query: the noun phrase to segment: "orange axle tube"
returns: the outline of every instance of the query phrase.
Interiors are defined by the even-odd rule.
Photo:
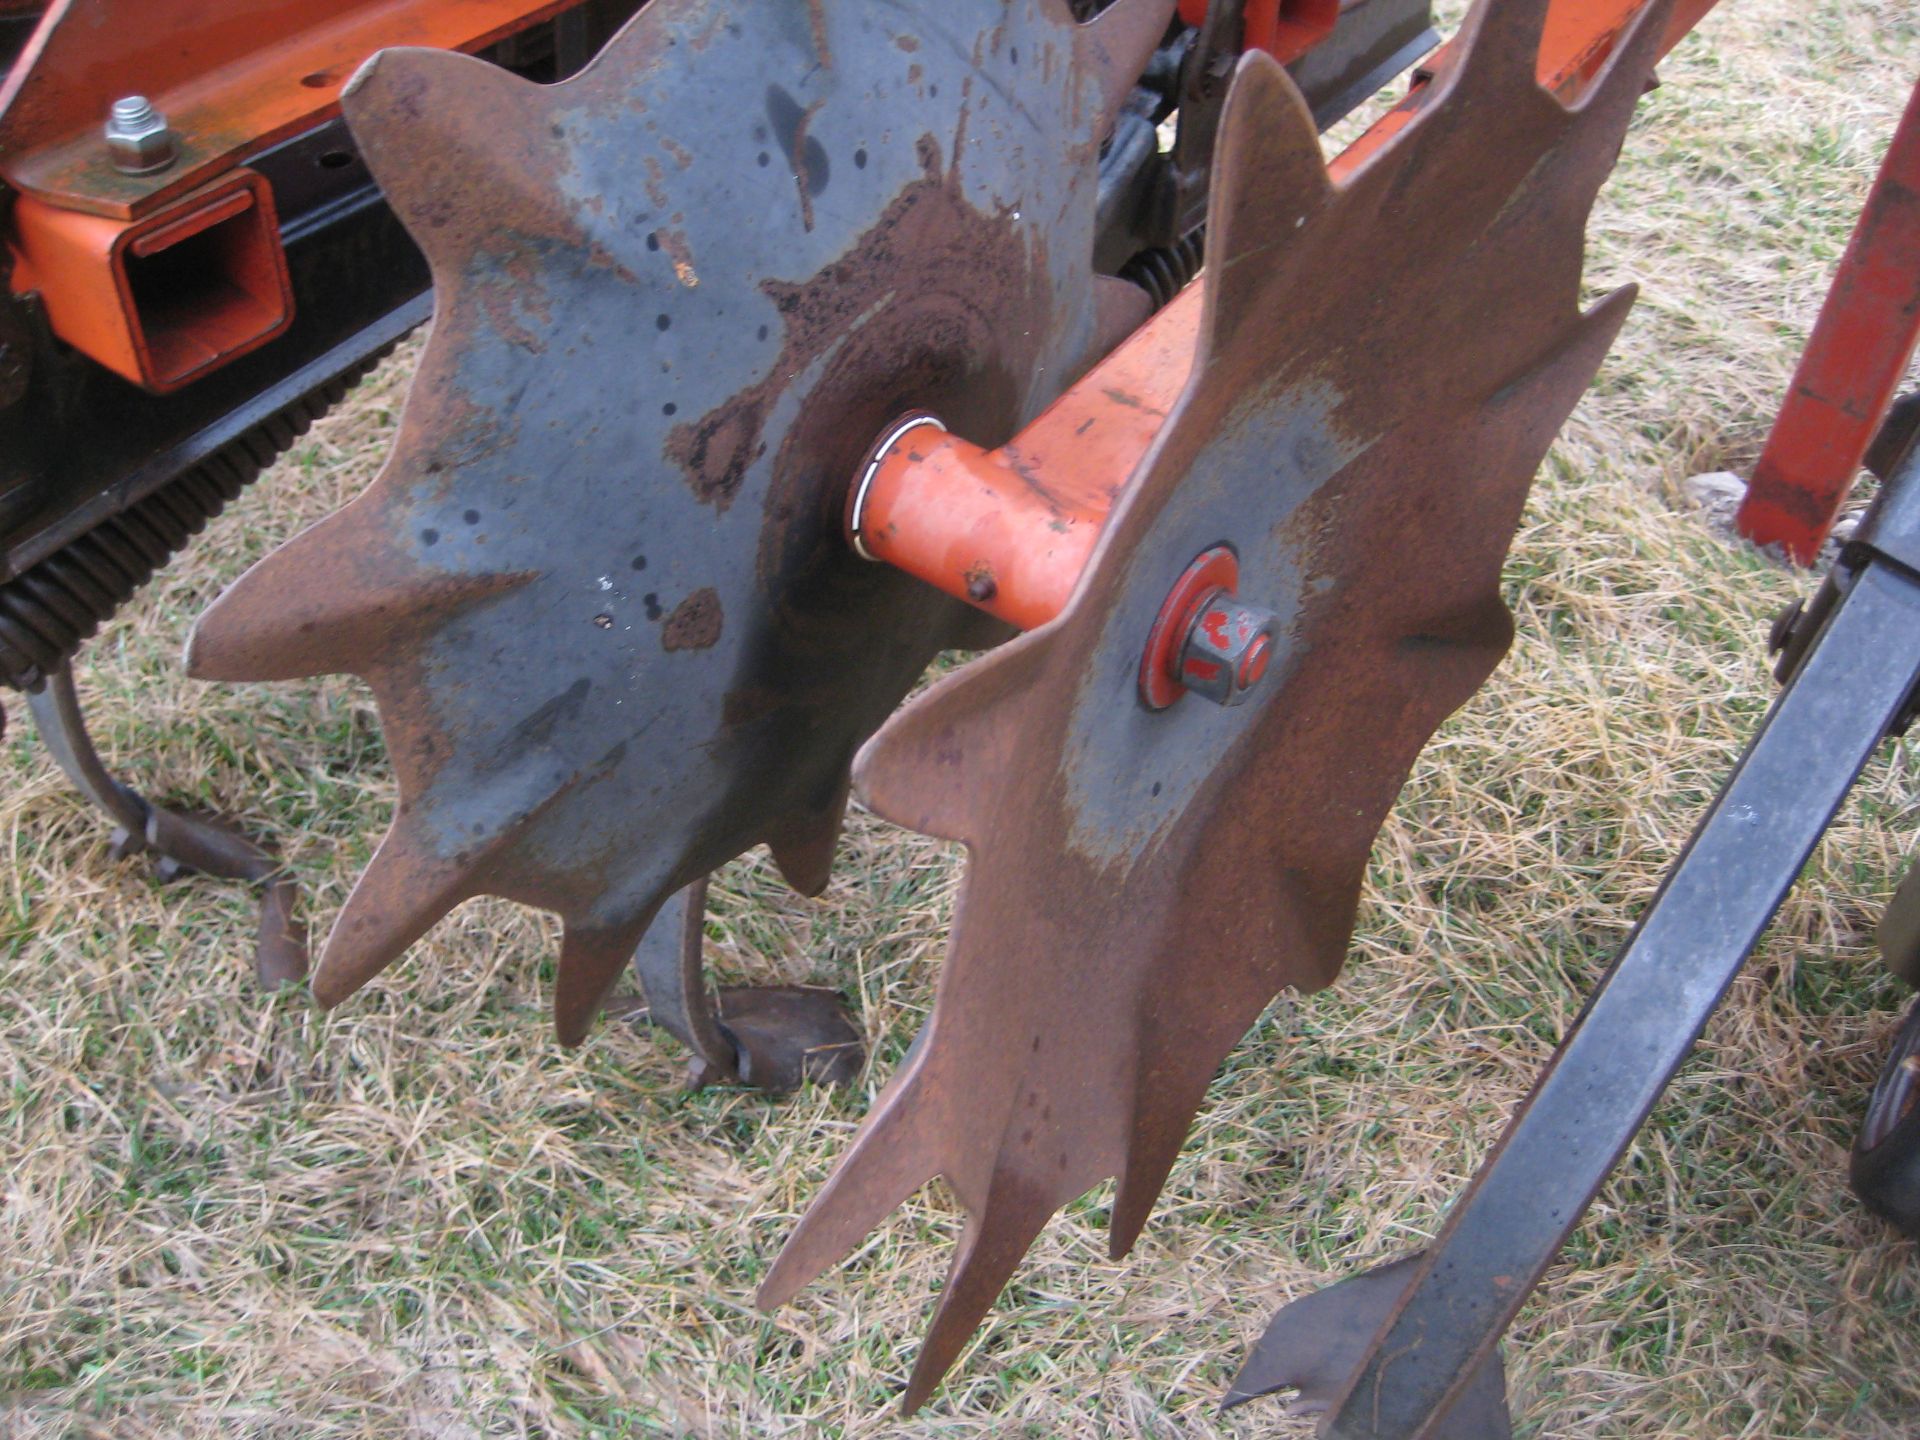
[[[1141,327],[1093,372],[1100,385],[1077,384],[1006,446],[990,451],[950,433],[932,419],[892,430],[870,462],[849,503],[850,538],[865,557],[895,564],[1021,629],[1035,628],[1062,610],[1117,497],[1183,389],[1194,351],[1198,304],[1182,305],[1193,286],[1155,321]],[[1165,323],[1179,309],[1185,323]]]
[[[1200,276],[1009,443],[990,451],[948,432],[932,417],[894,424],[876,446],[848,498],[847,536],[860,555],[895,566],[1021,629],[1033,629],[1060,614],[1077,583],[1115,501],[1138,467],[1187,383],[1203,312],[1205,275]],[[1554,0],[1544,29],[1538,72],[1542,85],[1564,96],[1575,95],[1599,67],[1644,0]],[[1350,174],[1425,108],[1428,86],[1418,81],[1410,94],[1329,164],[1336,181]],[[1660,47],[1663,55],[1711,9],[1716,0],[1677,0]],[[1441,72],[1451,46],[1436,55],[1429,73]]]

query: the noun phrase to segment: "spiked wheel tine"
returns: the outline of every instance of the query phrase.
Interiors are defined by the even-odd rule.
[[[1185,1142],[1192,1116],[1198,1112],[1213,1076],[1211,1067],[1188,1066],[1185,1074],[1158,1080],[1157,1087],[1143,1092],[1109,1218],[1108,1257],[1117,1261],[1128,1255],[1140,1237]],[[1211,1056],[1215,1050],[1199,1052]]]
[[[888,1086],[853,1147],[842,1159],[788,1238],[754,1298],[762,1311],[779,1307],[851,1253],[874,1227],[940,1171],[933,1137],[914,1099],[919,1086],[916,1055],[909,1068]],[[924,1050],[925,1035],[915,1049]]]
[[[1210,264],[1206,333],[1215,347],[1225,343],[1257,297],[1272,292],[1268,252],[1287,243],[1325,203],[1334,191],[1307,103],[1282,66],[1265,52],[1251,52],[1241,58],[1223,111],[1214,160],[1208,223]]]
[[[1045,1194],[1035,1196],[1019,1177],[1008,1177],[1010,1184],[996,1183],[981,1214],[969,1217],[921,1349],[901,1400],[902,1415],[910,1416],[921,1407],[956,1360],[1052,1214],[1055,1202]]]
[[[321,522],[254,564],[218,596],[192,626],[185,652],[185,669],[195,679],[236,681],[303,678],[334,672],[350,657],[337,653],[343,606],[360,607],[358,589],[334,584],[318,590],[310,579],[317,570],[332,570],[336,562],[327,536],[353,524],[351,508]],[[290,621],[280,600],[288,592],[312,593],[323,603],[301,621]],[[318,631],[308,629],[307,622],[318,623]]]
[[[809,897],[820,895],[828,883],[849,796],[850,780],[843,780],[829,804],[816,814],[802,817],[767,839],[768,848],[784,879],[799,894]]]
[[[1530,409],[1563,415],[1571,413],[1607,355],[1637,298],[1638,285],[1626,284],[1595,301],[1522,376],[1514,377],[1493,403],[1521,414]],[[1535,469],[1544,460],[1560,425],[1541,422],[1528,441],[1514,447],[1531,458]],[[1512,519],[1517,526],[1520,517],[1517,510]]]
[[[1015,641],[939,682],[892,717],[861,750],[854,763],[853,780],[865,805],[882,817],[925,834],[948,840],[970,841],[979,833],[975,807],[990,802],[990,782],[1003,770],[1010,737],[992,712],[1031,684],[1044,659],[1046,637],[1042,632]]]
[[[1451,52],[1465,57],[1455,73],[1457,84],[1472,76],[1504,90],[1525,83],[1537,85],[1537,71],[1545,21],[1552,0],[1476,0],[1456,33]]]
[[[582,1042],[628,964],[659,906],[654,907],[637,923],[602,928],[566,923],[553,1001],[555,1032],[560,1043],[571,1049]]]
[[[1638,102],[1657,59],[1675,0],[1648,0],[1614,44],[1603,65],[1569,107],[1576,114],[1596,107],[1630,112]]]
[[[1197,1110],[1206,1089],[1202,1086],[1200,1096],[1193,1096],[1183,1116],[1178,1133],[1170,1137],[1160,1136],[1150,1145],[1136,1144],[1129,1152],[1127,1169],[1120,1182],[1109,1221],[1108,1258],[1118,1262],[1129,1255],[1143,1231],[1184,1143],[1187,1117]]]
[[[1258,899],[1243,906],[1279,917],[1273,928],[1246,947],[1254,952],[1238,964],[1170,967],[1149,977],[1135,1005],[1138,1014],[1155,1018],[1141,1035],[1133,1072],[1134,1108],[1109,1226],[1109,1255],[1118,1260],[1132,1249],[1152,1212],[1217,1069],[1217,1061],[1245,1034],[1245,1017],[1257,1013],[1287,984],[1304,993],[1321,989],[1340,969],[1361,893],[1358,873],[1321,876],[1297,869],[1258,878]],[[1242,908],[1220,899],[1210,909]]]
[[[400,637],[426,630],[451,613],[520,585],[526,577],[493,574],[439,575],[421,570],[392,551],[378,488],[256,563],[222,593],[200,617],[188,640],[185,667],[194,678],[236,681],[285,680],[334,673],[368,674],[374,655]]]
[[[423,831],[404,815],[396,821],[350,895],[333,928],[313,979],[313,992],[321,1005],[331,1009],[385,969],[457,905],[479,892],[471,862],[463,856],[445,860],[434,855]]]
[[[1090,258],[1100,189],[1096,121],[1143,65],[1172,0],[1126,0],[1083,37],[1065,0],[1010,7],[1001,0],[820,0],[801,15],[790,0],[655,0],[573,79],[539,87],[472,58],[407,48],[382,52],[353,80],[342,105],[370,168],[432,264],[437,312],[388,467],[363,499],[250,575],[210,613],[193,647],[196,674],[246,679],[342,669],[371,679],[401,790],[442,841],[484,861],[436,876],[426,899],[395,889],[396,920],[378,934],[357,906],[330,973],[336,998],[363,981],[436,917],[432,896],[492,887],[571,919],[555,1016],[563,1040],[578,1040],[641,929],[628,897],[660,878],[708,871],[760,840],[803,892],[825,884],[853,753],[944,648],[977,630],[968,610],[871,569],[842,543],[838,491],[866,433],[894,408],[935,404],[987,432],[1008,433],[1087,367],[1096,329]],[[967,257],[967,326],[925,363],[925,297],[950,288],[956,256]],[[743,119],[741,96],[768,106],[766,126]]]
[[[1077,27],[1073,35],[1077,62],[1097,89],[1099,113],[1092,132],[1103,137],[1111,131],[1120,110],[1166,31],[1175,9],[1176,0],[1118,0],[1094,18]]]
[[[552,186],[553,139],[539,115],[547,100],[544,87],[475,57],[438,49],[399,47],[378,52],[364,64],[342,91],[341,108],[367,165],[388,200],[435,267],[469,252],[480,240],[499,229],[523,227],[532,208],[520,202]]]

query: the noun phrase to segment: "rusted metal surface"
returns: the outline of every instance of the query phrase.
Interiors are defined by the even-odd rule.
[[[1497,1359],[1497,1345],[1680,1068],[1881,741],[1909,728],[1920,688],[1920,505],[1920,454],[1897,466],[1842,557],[1852,577],[1632,931],[1430,1246],[1407,1266],[1408,1276],[1337,1390],[1319,1434],[1330,1440],[1433,1440]],[[1289,1305],[1314,1310],[1318,1296]]]
[[[716,995],[716,1010],[721,1024],[733,1039],[743,1062],[723,1077],[694,1072],[692,1082],[699,1085],[713,1078],[725,1078],[773,1092],[791,1091],[804,1083],[848,1086],[858,1079],[865,1062],[865,1046],[838,993],[822,987],[777,985],[721,988]]]
[[[1535,65],[1538,82],[1566,100],[1579,93],[1610,57],[1621,38],[1644,7],[1646,0],[1550,0]],[[1431,80],[1452,63],[1452,47],[1446,48],[1418,73],[1407,97],[1372,126],[1341,158],[1352,164],[1385,143],[1414,120],[1431,100]],[[1719,0],[1673,0],[1656,47],[1657,57],[1663,56],[1717,6]]]
[[[316,995],[337,1004],[468,896],[490,892],[559,912],[566,927],[554,1008],[560,1038],[577,1042],[666,897],[761,841],[803,892],[825,884],[854,753],[943,646],[985,640],[973,611],[849,552],[840,535],[844,489],[868,440],[889,416],[926,405],[985,444],[1001,444],[1087,366],[1103,341],[1090,266],[1098,140],[1171,13],[1171,0],[1129,0],[1076,27],[1064,0],[945,0],[895,5],[657,0],[575,80],[545,88],[446,52],[388,51],[356,76],[343,101],[367,161],[431,261],[439,309],[390,460],[366,494],[247,573],[201,620],[188,663],[207,678],[276,679],[347,670],[372,683],[402,792],[394,825],[335,927],[315,976]]]
[[[0,554],[0,686],[35,691],[51,675],[69,665],[82,645],[164,565],[301,436],[393,348],[390,341],[351,358],[334,373],[306,386],[284,381],[254,401],[280,402],[256,421],[238,406],[223,419],[240,428],[196,462],[15,574],[7,574],[4,550]],[[141,435],[123,403],[115,412],[123,427],[112,438],[123,445]],[[0,428],[0,455],[26,463],[16,437]]]
[[[1775,544],[1802,566],[1814,563],[1920,343],[1920,86],[1917,82],[1868,197],[1736,517],[1738,531],[1759,545]]]
[[[1644,23],[1572,109],[1535,83],[1545,0],[1481,3],[1415,121],[1336,184],[1297,91],[1268,56],[1244,58],[1226,108],[1212,192],[1205,316],[1187,390],[1115,511],[1061,617],[943,681],[896,716],[863,751],[856,769],[862,797],[882,816],[969,847],[968,873],[928,1028],[770,1273],[760,1299],[776,1305],[837,1260],[922,1182],[944,1175],[969,1217],[904,1401],[925,1400],[1055,1208],[1107,1177],[1119,1177],[1110,1248],[1122,1255],[1136,1240],[1220,1059],[1278,990],[1322,988],[1341,968],[1372,838],[1420,749],[1442,719],[1476,690],[1506,650],[1513,629],[1497,581],[1535,469],[1623,323],[1632,294],[1619,290],[1583,314],[1579,302],[1585,220],[1650,72],[1658,27]],[[1144,707],[1137,693],[1142,640],[1176,579],[1199,552],[1225,543],[1238,553],[1240,589],[1279,617],[1270,678],[1245,705]]]
[[[690,1051],[689,1088],[699,1088],[714,1080],[738,1080],[751,1063],[721,1024],[706,990],[704,965],[707,877],[702,877],[665,900],[631,957],[631,967],[646,1000],[644,1019],[673,1035]]]
[[[195,187],[244,156],[337,113],[341,86],[368,54],[398,44],[474,51],[563,10],[577,0],[256,0],[208,5],[207,0],[54,0],[0,90],[0,174],[16,189],[63,208],[123,219],[136,218]],[[120,170],[104,141],[103,125],[114,100],[141,93],[166,115],[178,142],[178,156],[167,168],[139,175]]]

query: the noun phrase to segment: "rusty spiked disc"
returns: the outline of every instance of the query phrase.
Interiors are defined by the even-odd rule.
[[[924,1181],[944,1175],[967,1210],[967,1222],[904,1399],[909,1410],[924,1401],[1056,1208],[1109,1176],[1120,1181],[1109,1240],[1117,1257],[1137,1238],[1220,1060],[1279,990],[1325,987],[1343,963],[1371,842],[1423,743],[1492,671],[1512,637],[1498,576],[1536,468],[1623,323],[1632,295],[1620,290],[1583,314],[1579,301],[1586,218],[1650,72],[1662,4],[1652,7],[1581,100],[1565,108],[1534,80],[1546,0],[1480,0],[1419,118],[1339,184],[1330,179],[1305,105],[1282,69],[1258,53],[1240,61],[1214,161],[1205,314],[1188,389],[1126,490],[1061,617],[946,679],[891,720],[864,749],[855,773],[863,797],[883,817],[968,846],[967,874],[930,1022],[766,1279],[761,1302],[776,1305],[836,1261]],[[1237,556],[1240,599],[1275,616],[1267,677],[1243,705],[1222,708],[1190,696],[1156,711],[1139,698],[1142,647],[1183,570],[1216,545]]]
[[[837,521],[845,482],[870,431],[904,407],[933,405],[987,444],[1006,438],[1090,363],[1102,345],[1091,262],[1098,143],[1167,23],[1173,0],[1127,0],[1076,26],[1066,0],[653,0],[576,79],[544,88],[460,54],[396,49],[373,58],[342,98],[367,163],[432,264],[437,313],[390,459],[367,492],[245,574],[202,618],[189,651],[193,674],[238,681],[352,672],[372,684],[402,796],[391,829],[333,929],[314,982],[325,1004],[352,994],[464,899],[487,892],[559,912],[566,926],[554,1004],[560,1039],[578,1042],[664,899],[761,841],[803,892],[825,884],[854,753],[942,647],[982,637],[965,607],[846,554]]]

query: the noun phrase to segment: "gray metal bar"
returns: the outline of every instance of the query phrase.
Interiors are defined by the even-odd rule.
[[[1422,1261],[1421,1271],[1374,1341],[1319,1433],[1337,1440],[1420,1440],[1430,1436],[1503,1332],[1674,1075],[1860,772],[1920,681],[1920,583],[1896,566],[1879,561],[1864,569],[1769,715],[1609,972]]]

